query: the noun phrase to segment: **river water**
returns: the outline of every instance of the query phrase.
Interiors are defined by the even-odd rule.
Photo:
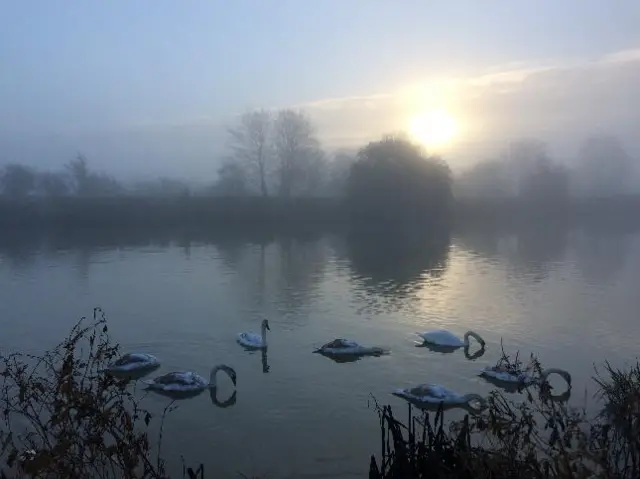
[[[617,366],[635,360],[640,334],[640,233],[542,229],[523,233],[466,232],[408,247],[362,238],[356,241],[339,235],[310,235],[251,242],[231,236],[218,240],[162,237],[108,238],[97,235],[15,238],[6,235],[0,239],[0,349],[40,352],[60,341],[78,318],[101,306],[107,314],[112,336],[126,349],[156,354],[163,363],[157,374],[177,370],[193,370],[207,377],[212,366],[223,362],[236,368],[238,379],[236,402],[230,408],[215,407],[207,394],[180,402],[165,421],[163,451],[173,469],[182,454],[189,465],[204,463],[208,477],[233,477],[237,473],[275,477],[365,477],[370,454],[379,452],[379,425],[370,398],[402,408],[403,401],[389,394],[393,388],[434,381],[462,393],[487,394],[493,387],[477,376],[478,369],[499,359],[501,339],[508,353],[537,354],[544,366],[568,369],[573,376],[572,403],[592,403],[594,366],[607,359]],[[469,361],[461,350],[447,355],[416,346],[414,331],[447,328],[461,336],[471,328],[487,341],[486,354]],[[311,352],[316,347],[339,336],[389,348],[391,355],[341,364]],[[270,325],[268,355],[247,352],[234,341],[238,331],[259,331],[261,319],[268,318]],[[151,394],[143,400],[153,410],[160,411],[170,400]],[[223,401],[233,389],[221,375],[220,397]]]

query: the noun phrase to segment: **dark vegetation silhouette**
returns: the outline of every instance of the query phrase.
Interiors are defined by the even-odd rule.
[[[377,142],[372,142],[360,150],[350,170],[346,185],[346,204],[353,224],[385,229],[409,225],[413,227],[448,219],[452,196],[452,178],[448,165],[438,157],[429,156],[417,145],[405,139],[389,136]]]
[[[553,394],[549,384],[544,382],[538,387],[520,388],[522,400],[509,398],[507,391],[493,390],[489,395],[487,408],[482,412],[465,415],[463,419],[446,422],[444,408],[436,406],[431,413],[425,408],[416,415],[409,404],[408,422],[404,423],[396,418],[391,407],[374,404],[380,420],[381,450],[379,457],[370,456],[369,479],[396,478],[410,479],[417,478],[533,478],[634,478],[640,476],[640,443],[638,439],[640,383],[640,363],[625,369],[616,369],[606,362],[604,374],[597,373],[594,379],[603,408],[595,415],[587,413],[586,408],[570,407],[566,402],[570,396],[570,390],[563,394]],[[514,360],[504,353],[498,363],[507,368],[521,369],[517,355]],[[532,356],[532,372],[539,375],[542,365]]]
[[[167,227],[258,228],[310,225],[322,227],[337,226],[375,227],[379,229],[405,227],[433,227],[435,221],[453,222],[457,226],[518,227],[535,222],[576,225],[594,222],[619,227],[637,224],[640,197],[634,160],[615,137],[599,136],[588,137],[578,150],[576,160],[562,163],[554,158],[544,143],[534,140],[520,140],[513,143],[495,158],[482,161],[454,177],[445,161],[430,154],[403,137],[388,136],[355,150],[325,151],[317,137],[315,126],[305,112],[291,109],[247,111],[227,130],[227,153],[216,164],[212,159],[212,177],[207,187],[196,187],[178,179],[162,178],[127,184],[92,168],[86,156],[79,154],[58,171],[38,171],[25,165],[8,163],[0,171],[0,226],[5,228],[38,227]]]
[[[595,373],[602,408],[596,416],[566,404],[571,391],[556,393],[544,382],[537,387],[522,388],[518,397],[497,389],[489,394],[487,409],[445,424],[443,408],[436,406],[435,417],[426,410],[416,417],[410,405],[407,424],[397,420],[390,406],[375,405],[380,420],[381,446],[379,456],[372,455],[369,462],[369,478],[388,478],[581,478],[585,477],[634,478],[640,476],[639,408],[640,388],[640,364],[624,369],[615,369],[606,362],[604,374]],[[170,478],[169,469],[176,470],[162,454],[165,416],[178,406],[173,401],[160,413],[151,413],[143,407],[144,396],[128,378],[105,374],[102,369],[119,355],[119,347],[109,338],[107,322],[101,310],[96,308],[92,321],[84,318],[74,326],[65,340],[52,350],[41,355],[1,352],[0,401],[4,417],[0,425],[0,477],[137,478]],[[181,477],[205,478],[205,466],[186,467],[184,457]],[[516,354],[514,361],[504,353],[498,363],[510,370],[524,370]],[[539,375],[542,366],[532,355],[530,374]],[[232,407],[236,400],[219,402],[213,393],[211,400],[219,407]],[[198,462],[206,458],[189,458]]]

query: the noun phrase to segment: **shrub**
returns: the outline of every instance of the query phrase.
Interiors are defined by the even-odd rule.
[[[487,409],[476,415],[465,415],[464,420],[451,422],[446,430],[444,426],[444,412],[441,406],[433,417],[426,410],[416,417],[409,405],[409,421],[406,425],[395,418],[390,406],[375,405],[380,419],[382,449],[379,466],[375,457],[371,456],[369,477],[373,479],[390,478],[544,478],[640,478],[640,416],[640,363],[629,370],[616,370],[607,363],[607,377],[594,378],[599,386],[599,394],[604,402],[604,409],[594,417],[587,416],[586,409],[568,407],[564,401],[567,395],[552,397],[548,386],[543,383],[537,392],[525,387],[525,401],[517,402],[507,399],[503,392],[496,390],[490,394]]]
[[[142,408],[128,387],[128,380],[102,373],[105,366],[118,356],[118,346],[110,341],[104,315],[100,309],[95,309],[92,323],[85,326],[86,318],[81,319],[73,328],[69,336],[51,351],[39,356],[16,353],[5,355],[0,353],[0,399],[4,422],[0,435],[0,453],[10,469],[20,468],[23,477],[108,478],[167,478],[159,446],[156,454],[152,454],[147,429],[152,419],[152,414]],[[184,468],[184,474],[192,478],[203,475],[203,466],[196,472],[190,468]],[[170,410],[171,403],[165,410],[161,418]]]

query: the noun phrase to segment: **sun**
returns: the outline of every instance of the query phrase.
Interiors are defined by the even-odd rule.
[[[414,139],[430,149],[437,149],[446,146],[452,142],[458,132],[458,126],[456,121],[451,114],[444,110],[433,110],[418,115],[412,118],[409,127],[409,133]]]

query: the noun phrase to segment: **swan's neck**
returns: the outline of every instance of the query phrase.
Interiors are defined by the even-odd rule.
[[[484,345],[484,340],[476,333],[472,331],[468,331],[464,336],[464,346],[470,346],[470,342],[469,338],[472,337],[476,339],[481,345]]]
[[[571,378],[570,374],[566,371],[561,369],[553,368],[548,368],[550,369],[543,370],[540,375],[541,380],[546,380],[549,375],[553,373],[555,373],[559,375],[564,378],[566,382],[570,385],[571,383]]]
[[[267,328],[266,330],[266,325],[264,325],[263,324],[261,334],[262,332],[262,346],[265,347],[267,346],[267,342],[266,338],[267,334],[266,335]]]

